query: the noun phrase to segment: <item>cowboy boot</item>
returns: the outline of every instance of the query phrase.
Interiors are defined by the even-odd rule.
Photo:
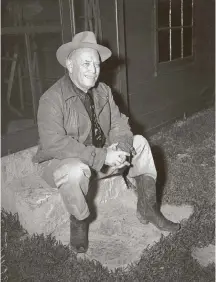
[[[76,219],[75,216],[71,215],[70,216],[70,244],[73,250],[78,253],[84,253],[87,251],[88,247],[88,224],[87,219],[81,220]]]
[[[137,216],[141,223],[146,224],[149,222],[156,226],[159,230],[165,231],[174,232],[180,229],[180,225],[179,223],[175,223],[165,218],[163,214],[160,211],[157,203],[156,196],[156,185],[155,181],[152,177],[144,175],[142,175],[135,177],[137,186],[138,201],[137,204]]]

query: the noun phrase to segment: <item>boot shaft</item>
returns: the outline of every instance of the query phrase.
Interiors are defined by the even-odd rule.
[[[156,190],[156,184],[155,180],[151,177],[147,175],[142,175],[135,177],[135,178],[137,186],[138,201],[143,201],[147,203],[151,206],[155,206],[157,205]]]

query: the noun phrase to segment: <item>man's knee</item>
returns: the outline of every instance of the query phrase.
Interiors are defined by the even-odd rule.
[[[80,180],[84,178],[90,178],[91,174],[91,170],[90,169],[87,165],[80,161],[76,161],[78,162],[73,162],[68,165],[69,181],[72,182],[75,180]]]
[[[149,144],[146,138],[141,135],[135,135],[133,141],[133,146],[135,150],[139,150],[137,149],[142,148],[146,146],[149,147]]]
[[[53,174],[55,183],[56,183],[57,187],[66,182],[74,183],[75,182],[80,182],[85,178],[89,179],[91,175],[91,171],[89,167],[78,159],[68,159],[61,162],[61,163],[56,170],[55,170]]]

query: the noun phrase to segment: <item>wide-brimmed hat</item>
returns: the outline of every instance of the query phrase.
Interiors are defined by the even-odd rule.
[[[100,56],[102,62],[106,60],[111,56],[112,52],[108,48],[98,44],[94,33],[90,31],[85,31],[83,32],[77,33],[73,38],[71,42],[61,45],[58,49],[56,53],[57,60],[58,60],[60,64],[64,67],[66,67],[66,60],[70,53],[75,50],[81,48],[91,48],[97,50]]]

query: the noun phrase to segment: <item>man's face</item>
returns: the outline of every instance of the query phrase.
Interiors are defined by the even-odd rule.
[[[75,85],[79,88],[85,92],[86,92],[95,85],[96,82],[98,78],[100,71],[100,60],[98,52],[96,50],[89,48],[82,48],[73,52],[69,57],[67,63],[67,67],[71,78]]]

